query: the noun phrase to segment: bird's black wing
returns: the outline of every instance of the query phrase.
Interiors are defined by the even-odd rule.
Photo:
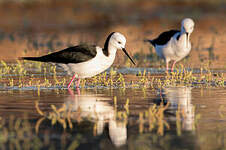
[[[45,62],[63,63],[67,64],[70,63],[78,63],[82,62],[87,61],[95,57],[97,53],[95,45],[90,45],[82,44],[76,46],[67,48],[63,50],[46,55],[39,57],[22,57],[22,59],[29,60]]]
[[[164,32],[160,34],[157,38],[149,41],[149,42],[155,46],[156,45],[163,45],[167,43],[171,38],[173,36],[177,33],[181,31],[177,30],[170,30],[165,32]]]

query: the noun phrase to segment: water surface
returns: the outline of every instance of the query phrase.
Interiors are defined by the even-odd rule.
[[[39,143],[38,148],[43,149],[49,148],[58,149],[76,148],[79,149],[169,149],[225,149],[224,145],[226,129],[225,121],[226,121],[225,105],[226,95],[226,88],[195,88],[183,87],[169,87],[161,90],[145,89],[147,90],[137,89],[81,89],[79,96],[76,89],[70,91],[57,89],[51,90],[41,90],[39,95],[36,90],[27,90],[23,91],[17,90],[6,91],[2,90],[0,93],[0,111],[1,121],[5,120],[4,126],[0,128],[0,132],[7,132],[15,136],[10,136],[5,140],[1,139],[2,147],[6,148],[19,146],[23,147],[27,140],[30,142],[30,147],[35,147]],[[66,110],[70,109],[71,113],[70,116],[73,127],[71,129],[68,122],[66,129],[63,129],[63,125],[59,122],[52,124],[52,119],[44,118],[40,124],[41,115],[37,111],[35,104],[37,100],[39,108],[46,114],[54,112],[50,105],[54,105],[58,109],[64,106]],[[146,113],[156,104],[159,108],[162,103],[166,106],[169,101],[169,105],[164,112],[164,129],[160,128],[160,123],[151,128],[153,122]],[[22,139],[17,132],[10,128],[10,124],[16,125],[17,119],[22,119],[21,123],[27,121],[30,127],[27,135]],[[128,110],[124,106],[128,102]],[[178,112],[181,112],[178,120]],[[27,114],[24,120],[24,113]],[[18,141],[17,144],[11,141]]]

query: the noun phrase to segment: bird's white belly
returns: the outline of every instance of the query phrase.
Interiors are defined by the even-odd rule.
[[[93,58],[88,61],[75,64],[74,63],[64,64],[57,64],[60,66],[66,71],[70,74],[74,74],[78,75],[79,78],[86,78],[94,76],[104,71],[110,67],[113,63],[114,59],[114,57],[107,57],[102,54],[97,54],[96,57]]]
[[[156,51],[159,57],[164,58],[164,59],[169,61],[172,60],[178,61],[182,59],[183,58],[188,55],[191,49],[191,46],[190,41],[188,47],[184,47],[186,46],[179,44],[181,43],[174,43],[174,41],[172,41],[172,38],[167,44],[162,46],[163,45],[159,46],[157,44],[156,49]]]
[[[188,42],[188,46],[184,45],[179,43],[174,45],[173,47],[172,45],[172,49],[174,49],[175,53],[173,58],[172,56],[172,59],[178,61],[182,59],[187,56],[190,52],[191,48],[191,46],[190,42]]]

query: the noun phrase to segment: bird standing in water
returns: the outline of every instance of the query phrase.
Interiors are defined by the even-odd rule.
[[[171,68],[171,71],[173,71],[175,64],[179,61],[185,57],[189,54],[191,49],[190,36],[193,31],[194,27],[194,22],[193,20],[189,18],[186,18],[182,20],[181,25],[181,30],[170,30],[162,33],[156,38],[152,40],[143,40],[146,42],[150,42],[155,48],[157,55],[165,60],[166,64],[166,70],[168,73],[168,63],[172,60],[173,60],[173,64]]]
[[[78,78],[76,86],[77,88],[79,87],[80,79],[84,78],[88,78],[96,75],[104,71],[110,67],[113,63],[116,55],[117,49],[121,49],[128,57],[132,62],[135,66],[135,63],[131,57],[130,57],[125,48],[126,40],[126,38],[120,33],[116,32],[112,32],[107,38],[105,42],[104,47],[103,49],[97,46],[93,45],[89,45],[85,44],[79,45],[72,47],[67,48],[63,50],[46,55],[39,57],[23,57],[20,59],[28,60],[44,62],[49,62],[54,63],[58,66],[62,67],[65,70],[70,74],[73,74],[73,76],[67,87],[68,88],[70,88],[71,84],[75,78]]]

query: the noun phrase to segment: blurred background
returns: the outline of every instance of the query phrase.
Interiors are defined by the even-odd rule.
[[[225,48],[226,40],[226,0],[169,0],[0,0],[0,59],[8,61],[13,61],[22,56],[39,56],[51,52],[60,50],[64,48],[86,42],[92,44],[96,44],[103,47],[106,38],[111,32],[115,31],[120,32],[126,36],[127,40],[127,48],[129,52],[136,60],[139,67],[164,67],[165,65],[156,55],[155,50],[148,43],[144,43],[143,39],[147,38],[151,39],[156,37],[163,31],[173,29],[180,29],[180,23],[183,18],[188,17],[192,18],[195,22],[195,29],[191,36],[192,50],[189,56],[180,62],[187,67],[198,68],[203,65],[208,65],[212,68],[222,68],[226,69],[226,52]],[[128,65],[128,61],[124,59],[122,52],[117,52],[118,56],[114,65]]]

